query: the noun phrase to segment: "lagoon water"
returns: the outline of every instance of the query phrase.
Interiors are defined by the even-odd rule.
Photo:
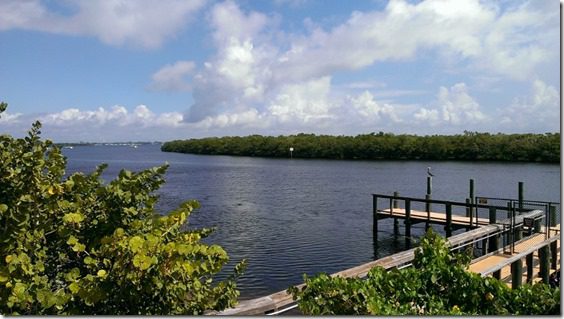
[[[392,238],[392,219],[381,221],[379,240],[375,248],[372,236],[372,193],[392,194],[396,190],[403,196],[424,197],[426,189],[426,168],[431,165],[433,172],[433,199],[463,201],[468,195],[469,178],[474,178],[477,196],[516,198],[519,180],[525,182],[525,199],[560,202],[560,164],[427,161],[355,161],[275,159],[223,156],[208,156],[160,152],[160,145],[141,145],[137,148],[126,146],[81,146],[62,150],[68,159],[68,172],[80,171],[91,172],[99,163],[108,163],[109,167],[103,176],[106,181],[113,179],[121,169],[140,170],[168,163],[167,182],[160,190],[159,211],[166,212],[188,199],[198,199],[203,207],[190,217],[190,227],[217,227],[216,231],[205,241],[222,245],[228,252],[232,260],[227,268],[243,258],[248,258],[248,269],[238,283],[242,299],[269,294],[302,282],[303,273],[311,275],[320,272],[332,273],[364,263],[402,249],[404,241]],[[424,225],[419,224],[413,231],[415,236],[422,235]]]

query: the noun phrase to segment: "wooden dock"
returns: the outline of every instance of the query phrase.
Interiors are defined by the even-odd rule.
[[[482,274],[484,276],[491,275],[501,269],[502,278],[511,283],[511,272],[508,267],[517,260],[525,260],[526,256],[532,252],[537,255],[536,251],[550,243],[559,241],[559,226],[558,231],[552,230],[550,240],[544,240],[544,234],[535,234],[515,246],[515,253],[511,255],[505,255],[502,248],[487,256],[474,259],[469,266],[470,271]],[[220,315],[259,315],[270,314],[290,306],[295,303],[289,294],[285,290],[266,296],[242,301],[235,307],[216,313]],[[416,247],[389,256],[332,274],[331,277],[365,277],[372,268],[378,266],[387,269],[409,267],[414,258]],[[489,238],[504,229],[503,225],[495,224],[490,224],[447,238],[449,246],[454,249]],[[541,261],[535,259],[537,270]],[[534,276],[535,281],[541,280],[538,276]],[[522,223],[523,216],[517,221]],[[529,215],[531,216],[539,213],[534,212]],[[527,280],[525,274],[523,283]],[[296,286],[302,288],[303,284]]]
[[[411,223],[414,224],[420,222],[430,222],[430,223],[446,225],[448,221],[447,215],[446,213],[427,211],[410,210],[410,215]],[[471,217],[453,213],[451,219],[452,226],[466,227],[489,225],[489,219],[483,218]],[[378,219],[389,218],[407,219],[408,217],[406,210],[402,208],[387,208],[389,209],[377,210]]]
[[[470,264],[468,270],[484,276],[493,276],[504,281],[514,288],[525,282],[548,281],[550,273],[560,268],[560,225],[556,225],[556,211],[553,203],[535,202],[546,204],[546,212],[538,209],[528,210],[524,208],[522,183],[519,183],[519,200],[509,200],[506,206],[488,205],[474,196],[473,179],[470,184],[471,199],[461,202],[431,200],[431,189],[428,177],[428,191],[425,199],[405,197],[394,195],[373,194],[373,238],[377,241],[378,227],[378,219],[395,218],[394,231],[396,235],[399,228],[396,222],[400,219],[404,220],[406,242],[411,240],[411,225],[421,222],[444,225],[448,243],[452,250],[461,250],[468,246],[481,247],[482,255],[474,259]],[[260,315],[281,313],[296,306],[292,297],[284,290],[264,297],[240,301],[236,307],[213,313],[221,315]],[[409,267],[414,259],[416,249],[414,248],[332,274],[331,277],[365,277],[373,267],[378,266],[387,269]],[[489,219],[478,217],[476,213],[478,209],[487,209]],[[425,211],[411,209],[411,203],[425,204]],[[452,229],[467,228],[466,232],[452,236]],[[387,208],[378,207],[379,200],[385,200]],[[432,211],[431,207],[444,207],[444,212]],[[510,238],[512,242],[504,246],[500,243]],[[498,218],[498,212],[503,212],[503,218]],[[461,209],[465,213],[452,213]],[[304,284],[296,286],[301,288]]]

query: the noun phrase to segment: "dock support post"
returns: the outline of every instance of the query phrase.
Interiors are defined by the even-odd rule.
[[[466,217],[469,217],[469,227],[466,228],[467,232],[468,231],[471,229],[472,225],[472,214],[470,206],[470,199],[468,198],[465,199],[466,207]]]
[[[427,176],[427,178],[426,199],[429,199],[429,201],[432,197],[432,178],[431,176]],[[426,202],[425,208],[426,206],[426,211],[428,212],[432,210],[431,204],[428,202]]]
[[[524,193],[524,186],[523,182],[518,182],[518,202],[519,214],[521,214],[523,209]]]
[[[447,238],[451,236],[452,236],[452,205],[450,204],[446,204],[445,211],[446,209],[446,224],[445,228],[446,236]]]
[[[518,215],[520,215],[523,213],[524,205],[524,183],[519,181],[518,186]],[[516,229],[517,233],[517,239],[521,239],[522,237],[523,227],[518,227],[520,228]]]
[[[520,259],[511,264],[511,271],[512,285],[512,289],[515,289],[521,286],[522,282],[522,260]]]
[[[474,206],[475,202],[475,190],[474,179],[470,179],[469,182],[469,195],[471,207],[470,208],[470,216],[474,216],[475,214],[475,210]],[[471,220],[472,222],[472,217]],[[476,223],[477,225],[477,222]]]
[[[550,256],[550,249],[548,245],[547,245],[540,248],[539,251],[540,272],[540,276],[543,282],[547,284],[549,283],[549,278]]]
[[[373,195],[373,248],[374,260],[378,259],[378,223],[377,204],[377,199],[378,199],[376,195]]]
[[[526,256],[527,279],[527,283],[531,283],[533,279],[534,266],[533,263],[533,253],[532,253]]]
[[[411,243],[411,203],[409,199],[405,199],[405,209],[406,217],[405,224],[405,228],[406,246],[410,247]]]
[[[394,224],[393,225],[394,236],[397,236],[399,233],[399,225],[398,218],[394,218],[393,221]],[[397,199],[394,199],[393,202],[393,208],[399,208],[399,204]],[[393,194],[394,197],[399,197],[399,192],[395,191]]]
[[[377,239],[378,227],[378,223],[377,204],[377,196],[375,195],[373,195],[373,236],[375,240]]]
[[[549,216],[550,222],[549,226],[552,227],[556,226],[557,222],[556,215],[556,207],[552,205],[549,205]]]
[[[500,246],[500,238],[499,234],[489,238],[489,252],[494,252],[498,250]],[[490,224],[496,223],[496,208],[494,207],[490,207],[489,210],[489,220]],[[497,279],[501,279],[501,270],[500,270],[493,272],[492,276]]]
[[[495,224],[497,222],[496,213],[496,208],[494,207],[489,207],[489,224]]]
[[[427,231],[430,227],[430,209],[431,205],[429,201],[431,200],[431,195],[426,193],[425,198],[427,200],[426,205],[427,218],[425,226],[425,230]]]
[[[488,238],[489,244],[489,252],[493,252],[498,250],[500,246],[500,237],[498,234]],[[489,223],[491,224],[495,224],[497,220],[496,215],[496,208],[494,207],[489,207]]]
[[[551,268],[555,270],[557,269],[558,261],[558,245],[557,241],[555,241],[550,244],[551,260]]]

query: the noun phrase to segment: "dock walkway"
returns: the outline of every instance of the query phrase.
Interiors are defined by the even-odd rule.
[[[429,211],[429,213],[426,211],[410,210],[410,217],[412,223],[421,222],[431,222],[435,224],[440,224],[447,225],[447,214],[445,213]],[[453,213],[452,216],[452,225],[455,226],[469,227],[472,225],[476,226],[487,225],[489,224],[489,220],[485,218],[479,218],[473,217],[472,219],[469,217]],[[378,218],[391,218],[408,219],[407,214],[405,209],[401,208],[395,208],[378,210]]]

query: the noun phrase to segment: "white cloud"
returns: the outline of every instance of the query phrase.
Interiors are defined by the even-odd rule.
[[[186,77],[192,74],[195,68],[195,63],[191,61],[178,61],[175,63],[164,66],[152,75],[152,82],[150,85],[150,89],[161,91],[191,91],[191,86],[186,79]]]
[[[393,61],[414,59],[421,51],[436,49],[443,55],[452,55],[455,61],[469,61],[484,70],[517,79],[522,79],[534,72],[535,67],[550,57],[554,57],[554,52],[551,42],[557,41],[557,8],[550,14],[527,5],[507,9],[503,12],[497,7],[489,3],[472,0],[449,1],[431,0],[411,4],[404,1],[398,0],[389,2],[384,11],[362,12],[354,12],[346,22],[327,31],[317,27],[307,36],[295,36],[291,48],[280,57],[281,62],[275,73],[279,80],[325,76],[340,70],[354,70],[368,66],[380,61]]]
[[[543,133],[553,131],[559,131],[560,119],[560,95],[557,89],[537,79],[532,82],[531,88],[531,92],[528,96],[515,98],[513,102],[509,107],[498,110],[504,128],[513,131],[535,131]]]
[[[482,124],[490,120],[480,109],[478,102],[468,93],[468,89],[465,83],[457,83],[449,89],[445,87],[440,87],[437,97],[436,105],[434,109],[420,108],[414,115],[415,120],[434,126],[439,125],[449,125],[456,126],[478,124]]]
[[[330,83],[331,79],[328,77],[324,77],[306,82],[286,85],[281,88],[279,92],[270,104],[267,111],[280,122],[295,122],[308,123],[335,117],[330,112],[331,106],[329,100]]]
[[[0,113],[0,124],[9,123],[14,123],[19,122],[19,120],[22,116],[24,114],[20,113],[17,113],[13,114],[6,112],[2,112],[4,113]]]
[[[181,30],[200,8],[205,4],[205,0],[164,0],[156,2],[151,0],[119,0],[89,1],[71,0],[59,2],[76,12],[69,16],[59,14],[50,11],[43,1],[35,0],[5,0],[0,3],[0,30],[19,29],[31,30],[61,34],[94,36],[106,44],[115,45],[130,44],[147,48],[157,48],[167,39],[172,37]]]
[[[531,5],[511,6],[502,9],[495,4],[471,0],[450,1],[428,0],[413,4],[402,0],[389,1],[384,11],[353,12],[347,21],[327,31],[309,20],[308,34],[287,34],[282,32],[271,16],[255,11],[244,12],[234,1],[220,2],[213,6],[207,18],[213,29],[213,40],[218,52],[194,75],[193,86],[194,103],[186,114],[185,121],[195,123],[206,119],[214,119],[223,114],[231,116],[253,110],[260,114],[262,121],[269,118],[272,125],[287,123],[314,123],[321,128],[333,119],[345,114],[363,123],[368,122],[361,116],[370,114],[371,121],[377,121],[383,116],[399,121],[406,116],[404,107],[397,108],[393,100],[376,102],[375,98],[395,98],[410,95],[424,95],[427,90],[392,88],[381,90],[386,85],[374,80],[332,86],[331,79],[336,72],[357,70],[380,62],[415,60],[419,54],[436,50],[441,57],[448,56],[456,64],[481,70],[487,69],[483,76],[496,76],[519,80],[534,73],[538,66],[553,55],[544,35],[538,35],[539,30],[551,29],[553,23],[538,18],[544,13]],[[488,119],[478,104],[469,94],[467,86],[462,83],[449,88],[441,88],[434,107],[421,108],[410,113],[412,119],[457,126],[480,123]],[[366,90],[366,93],[349,98],[354,90]],[[342,108],[347,103],[350,109]]]
[[[357,97],[349,97],[348,99],[350,103],[358,114],[362,117],[372,120],[379,120],[383,116],[389,117],[392,121],[397,122],[401,121],[398,117],[394,112],[394,108],[392,105],[380,103],[374,99],[374,97],[369,91],[365,91]]]

